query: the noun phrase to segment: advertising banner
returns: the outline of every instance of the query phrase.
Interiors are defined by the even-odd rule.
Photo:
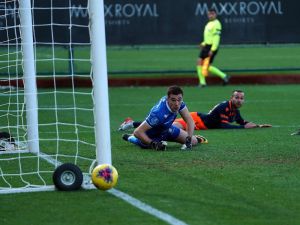
[[[222,43],[228,44],[245,43],[273,43],[300,42],[300,26],[295,17],[300,6],[300,2],[291,0],[226,1],[219,1],[179,0],[175,1],[169,0],[160,0],[120,1],[106,0],[105,10],[106,20],[106,27],[108,39],[108,43],[115,44],[193,44],[201,41],[204,27],[207,21],[206,11],[211,8],[216,10],[223,26],[222,35]]]
[[[300,43],[300,26],[297,17],[300,1],[288,0],[246,0],[242,1],[224,0],[213,1],[208,0],[105,0],[104,8],[106,31],[107,45],[168,44],[197,44],[202,40],[203,30],[207,20],[206,11],[211,8],[216,10],[223,27],[222,32],[222,44],[274,43]],[[87,0],[54,0],[50,1],[33,1],[33,17],[36,43],[44,43],[55,42],[64,44],[73,43],[89,43],[88,17]],[[14,16],[16,12],[13,5],[3,4],[0,8],[0,42],[7,37],[11,38],[18,33],[4,28],[17,23]]]

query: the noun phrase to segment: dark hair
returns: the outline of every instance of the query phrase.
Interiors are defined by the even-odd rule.
[[[183,91],[179,86],[173,85],[174,86],[170,86],[168,89],[167,94],[169,97],[171,94],[176,95],[182,94],[183,96]]]
[[[208,12],[213,12],[217,14],[216,10],[214,8],[210,8],[209,10],[208,8]]]

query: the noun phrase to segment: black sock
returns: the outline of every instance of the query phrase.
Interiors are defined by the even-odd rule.
[[[143,122],[137,121],[139,122],[134,121],[133,123],[133,127],[136,128]]]

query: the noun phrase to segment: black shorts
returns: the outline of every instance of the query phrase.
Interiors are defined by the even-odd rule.
[[[199,55],[199,58],[204,59],[208,57],[208,54],[212,46],[213,45],[205,45],[202,49]],[[213,50],[213,54],[210,59],[210,63],[213,63],[214,58],[216,55],[218,51],[218,50],[214,51]]]

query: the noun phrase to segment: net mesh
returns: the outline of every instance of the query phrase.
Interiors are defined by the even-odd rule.
[[[27,146],[28,126],[26,120],[27,113],[24,99],[23,62],[21,31],[22,22],[20,18],[18,1],[0,1],[0,58],[0,131],[9,133],[15,138],[14,149],[5,148],[0,151],[0,191],[17,188],[36,187],[45,187],[52,184],[52,174],[55,168],[62,163],[69,162],[78,165],[84,173],[88,174],[91,165],[95,157],[94,117],[93,112],[94,103],[93,99],[92,78],[91,74],[81,73],[91,68],[89,34],[88,11],[87,5],[76,5],[76,1],[41,1],[33,0],[31,9],[33,24],[33,43],[38,91],[38,117],[39,141],[40,153],[33,154]]]

